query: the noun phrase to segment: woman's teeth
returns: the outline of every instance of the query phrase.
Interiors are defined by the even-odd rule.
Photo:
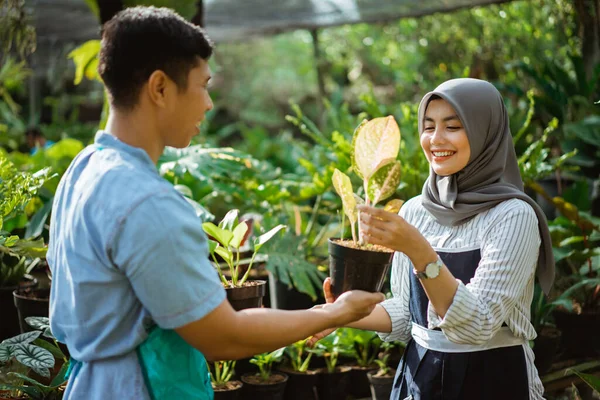
[[[455,153],[450,151],[447,151],[443,152],[432,152],[435,157],[441,157],[450,156],[454,154]]]

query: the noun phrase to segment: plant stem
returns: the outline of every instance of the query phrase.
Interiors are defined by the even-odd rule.
[[[224,285],[228,287],[229,283],[223,274],[219,264],[213,252],[211,255],[213,259],[219,276]]]
[[[251,259],[250,263],[246,272],[241,281],[239,285],[243,285],[248,277],[252,267],[255,257],[257,253],[255,252],[254,252]]]

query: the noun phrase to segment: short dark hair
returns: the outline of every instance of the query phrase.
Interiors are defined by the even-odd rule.
[[[138,101],[140,90],[154,71],[161,70],[173,80],[179,89],[186,90],[189,71],[198,65],[198,58],[208,60],[212,54],[213,46],[203,29],[187,21],[170,9],[139,6],[125,9],[117,14],[103,26],[102,41],[99,59],[98,71],[109,93],[112,106],[125,110],[134,108]]]

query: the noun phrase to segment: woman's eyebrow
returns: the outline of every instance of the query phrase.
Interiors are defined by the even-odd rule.
[[[452,116],[448,116],[442,119],[442,122],[446,122],[448,121],[455,120],[460,121],[459,117],[456,115],[450,115]],[[425,123],[426,122],[435,122],[435,120],[430,117],[426,116],[424,118]]]

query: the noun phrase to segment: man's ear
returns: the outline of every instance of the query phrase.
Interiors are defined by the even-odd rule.
[[[169,93],[169,87],[172,82],[171,82],[169,78],[164,72],[160,70],[155,70],[150,76],[147,83],[146,89],[151,102],[159,107],[164,108],[167,106],[167,100]]]

